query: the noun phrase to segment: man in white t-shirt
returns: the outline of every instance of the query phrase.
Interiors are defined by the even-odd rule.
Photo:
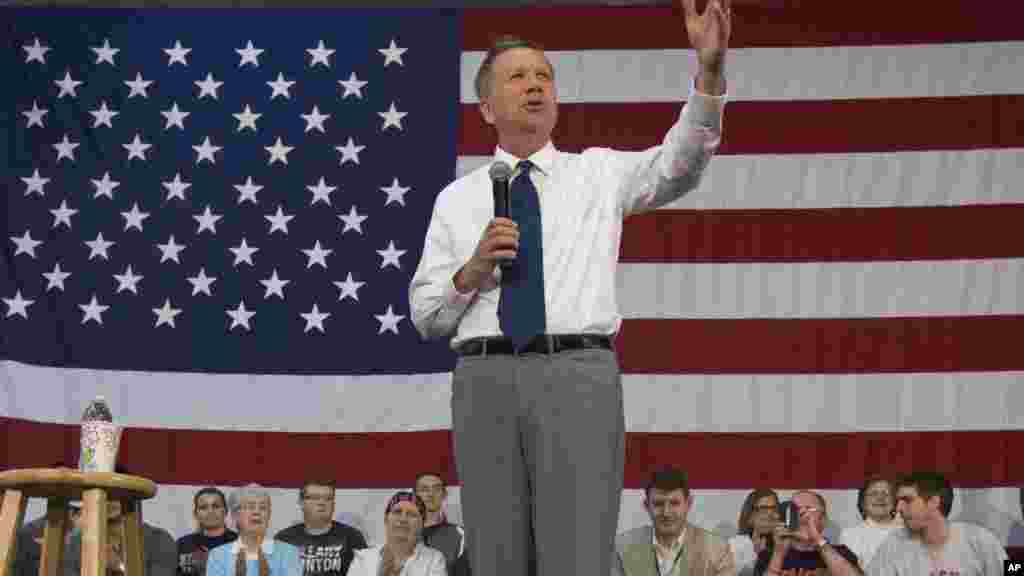
[[[896,505],[905,525],[905,529],[894,531],[879,547],[867,570],[868,576],[1002,576],[1007,553],[999,541],[989,530],[978,525],[947,520],[953,502],[953,490],[947,479],[937,472],[916,472],[897,482]]]

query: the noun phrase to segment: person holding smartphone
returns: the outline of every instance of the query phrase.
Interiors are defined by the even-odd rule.
[[[784,523],[776,527],[768,548],[760,553],[754,571],[755,576],[805,576],[813,574],[820,574],[819,570],[824,569],[826,574],[833,576],[862,575],[856,555],[844,545],[833,545],[823,536],[827,517],[827,503],[820,494],[810,491],[798,491],[792,496],[789,514],[784,515]]]

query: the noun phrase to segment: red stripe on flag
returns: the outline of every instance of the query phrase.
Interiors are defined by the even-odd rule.
[[[720,154],[770,154],[843,153],[1024,147],[1024,95],[801,101],[742,101],[727,103]],[[659,145],[682,108],[680,103],[573,103],[559,105],[559,120],[552,137],[558,147],[571,151],[606,146],[624,150],[640,150]],[[491,155],[496,144],[494,129],[485,123],[476,104],[463,104],[462,123],[458,154],[463,155]]]
[[[771,374],[932,372],[1024,370],[1024,355],[1020,352],[1024,338],[1024,315],[892,318],[786,319],[626,319],[617,342],[623,372],[649,374]]]
[[[920,5],[913,2],[888,3],[884,7],[884,17],[879,17],[877,5],[867,10],[864,3],[785,0],[733,0],[734,24],[730,44],[732,48],[761,47],[797,47],[914,44],[1024,40],[1024,28],[1018,24],[1024,19],[1024,4],[1012,1],[997,3],[984,10],[973,0],[930,0],[924,13]],[[622,6],[559,7],[469,9],[464,12],[463,44],[464,50],[486,50],[497,37],[506,34],[522,36],[539,43],[549,50],[689,48],[680,10],[674,7]]]
[[[1024,204],[865,208],[749,210],[658,210],[630,217],[625,221],[619,261],[638,263],[678,262],[824,262],[1007,258],[1024,256],[1020,227],[1024,220]]]
[[[785,488],[856,488],[870,472],[895,474],[921,468],[944,470],[960,486],[1014,486],[1024,481],[1024,461],[1014,457],[1014,448],[1024,442],[1024,431],[795,433],[627,433],[625,487],[642,489],[654,467],[671,463],[688,469],[693,488],[722,489],[750,489],[754,484]],[[337,479],[339,488],[394,488],[410,486],[417,472],[437,469],[450,481],[457,482],[448,431],[342,434],[176,430],[131,428],[124,432],[121,461],[133,472],[167,484],[208,485],[237,485],[250,482],[279,487],[297,487],[309,477]],[[78,431],[75,426],[38,423],[0,418],[0,431],[7,440],[4,460],[10,468],[50,466],[57,461],[77,462]],[[702,466],[700,462],[715,462],[715,466]]]

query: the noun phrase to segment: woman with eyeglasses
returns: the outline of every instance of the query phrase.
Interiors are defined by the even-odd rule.
[[[299,549],[294,546],[267,536],[271,518],[271,499],[267,490],[255,484],[250,484],[234,492],[229,500],[229,508],[237,524],[238,538],[234,542],[214,548],[209,554],[206,567],[206,576],[302,576],[303,572]]]
[[[761,488],[753,491],[747,495],[741,508],[738,524],[738,533],[728,540],[739,576],[751,576],[758,555],[763,550],[767,549],[773,530],[780,520],[778,495],[775,491],[767,488]]]
[[[346,576],[446,576],[446,564],[444,555],[439,551],[423,544],[418,537],[426,518],[426,505],[420,497],[409,491],[399,491],[389,501],[385,510],[385,544],[357,551]]]

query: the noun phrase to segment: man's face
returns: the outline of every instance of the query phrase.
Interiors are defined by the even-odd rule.
[[[301,504],[305,523],[314,525],[318,525],[330,522],[333,517],[335,508],[335,491],[331,486],[307,485],[304,490]]]
[[[413,539],[417,533],[422,528],[423,520],[419,509],[414,503],[407,501],[399,501],[388,513],[386,519],[386,529],[389,535],[399,536],[408,539]]]
[[[440,477],[432,475],[424,475],[417,480],[415,488],[415,492],[424,502],[429,513],[435,513],[440,511],[446,495],[444,484]]]
[[[656,533],[661,534],[677,535],[681,532],[685,523],[692,500],[685,495],[683,489],[677,489],[670,491],[664,491],[656,488],[652,488],[645,503],[648,512],[654,525]]]
[[[870,484],[864,494],[864,511],[867,518],[880,519],[889,518],[894,508],[894,498],[889,483],[885,481],[880,481]]]
[[[220,496],[216,494],[203,494],[197,500],[194,512],[195,518],[198,523],[201,530],[216,530],[225,526],[226,513],[226,509]]]
[[[908,529],[915,531],[922,529],[932,517],[934,512],[938,510],[939,497],[935,496],[926,501],[919,494],[915,486],[902,486],[897,490],[896,499],[896,508]]]
[[[557,101],[553,70],[542,52],[528,48],[514,48],[503,52],[495,58],[491,71],[490,95],[485,94],[480,106],[486,122],[495,126],[500,136],[504,131],[537,133],[550,137],[557,119]]]
[[[813,524],[819,534],[823,534],[825,527],[825,518],[824,511],[821,503],[815,495],[808,493],[801,492],[793,496],[792,500],[801,516],[800,521],[800,536],[805,539],[811,538],[806,525],[809,522]],[[804,510],[811,510],[810,514],[804,515]]]
[[[269,498],[257,497],[244,497],[240,503],[238,514],[238,528],[240,533],[264,533],[269,525],[271,513],[271,503]]]

